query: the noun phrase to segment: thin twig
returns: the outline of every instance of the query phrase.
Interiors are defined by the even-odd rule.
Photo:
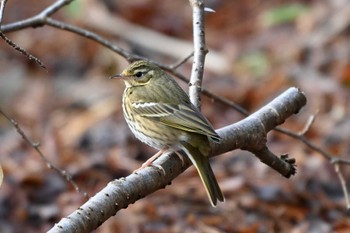
[[[57,1],[48,7],[43,10],[40,14],[40,15],[45,16],[50,16],[56,12],[60,9],[74,1],[75,0],[59,0]]]
[[[7,24],[1,27],[1,31],[6,32],[11,32],[30,27],[37,27],[45,25],[45,21],[47,17],[53,14],[61,8],[75,0],[58,0],[38,14],[32,17],[22,20],[13,23]]]
[[[279,127],[274,130],[280,132],[303,142],[306,146],[307,146],[313,150],[321,154],[333,164],[336,173],[340,182],[341,187],[344,194],[344,198],[346,203],[346,207],[349,213],[350,211],[350,203],[348,191],[344,177],[340,169],[340,164],[345,164],[350,165],[350,161],[345,159],[338,158],[326,151],[317,146],[308,140],[306,139],[305,135],[310,129],[315,120],[318,113],[318,110],[316,113],[310,116],[307,122],[304,127],[300,132],[296,133],[290,131],[286,129],[280,128]]]
[[[60,174],[62,176],[73,186],[76,191],[82,194],[85,198],[89,198],[88,194],[80,188],[74,180],[72,180],[72,176],[64,170],[62,170],[50,162],[39,148],[40,144],[41,143],[35,143],[31,141],[28,137],[23,131],[19,125],[15,120],[11,118],[0,109],[0,114],[4,116],[15,128],[25,142],[35,149],[40,156],[46,163],[47,167],[54,170]]]
[[[47,71],[47,69],[43,62],[38,58],[28,52],[23,48],[19,46],[16,44],[11,40],[4,34],[0,30],[0,37],[8,44],[16,50],[20,52],[20,53],[24,55],[30,60],[36,61],[34,62],[39,65],[39,66]]]
[[[299,132],[297,133],[301,136],[305,136],[305,135],[310,129],[315,120],[317,115],[319,111],[316,111],[316,113],[312,115],[308,118],[308,120],[305,125],[303,129]]]
[[[298,140],[302,142],[308,147],[313,150],[317,152],[329,160],[331,160],[333,156],[333,155],[326,151],[322,149],[315,144],[306,139],[305,136],[299,134],[291,131],[287,129],[280,127],[276,127],[274,130],[277,132],[279,132],[289,136]],[[350,165],[350,160],[349,163]]]
[[[79,35],[97,42],[98,43],[115,52],[129,61],[137,59],[146,59],[143,57],[133,55],[125,50],[115,45],[108,40],[91,31],[66,23],[47,17],[45,21],[46,24],[53,27],[63,30],[72,32]]]
[[[333,163],[335,171],[338,176],[339,181],[340,179],[341,186],[343,191],[346,204],[346,206],[349,213],[350,210],[350,202],[348,193],[348,189],[347,188],[345,179],[340,169],[339,163]]]
[[[204,3],[200,0],[189,0],[192,8],[193,35],[194,49],[194,56],[191,75],[189,86],[189,96],[193,104],[200,110],[201,104],[201,99],[200,95],[202,90],[202,82],[204,70],[205,57],[208,51],[206,47],[205,41],[204,18]]]
[[[0,37],[9,45],[13,48],[18,51],[22,54],[26,56],[29,60],[34,60],[36,64],[37,64],[44,69],[47,70],[47,69],[43,62],[39,59],[28,52],[23,48],[19,46],[11,40],[4,34],[2,30],[0,30]],[[7,0],[1,0],[0,5],[0,26],[2,23],[4,12],[5,7]]]
[[[249,112],[245,109],[236,103],[231,100],[230,100],[226,98],[216,94],[209,90],[204,88],[202,88],[202,93],[208,97],[213,99],[226,105],[236,110],[236,111],[240,113],[244,116],[249,116]]]
[[[308,147],[313,150],[317,152],[326,158],[330,161],[332,161],[332,160],[335,156],[326,151],[322,149],[318,146],[308,140],[305,136],[305,135],[310,129],[315,120],[316,116],[319,112],[317,110],[316,113],[310,116],[308,120],[302,130],[297,133],[281,127],[277,127],[274,129],[275,131],[286,135],[298,140],[302,142]],[[350,165],[350,161],[340,159],[336,162],[343,163],[349,163]]]
[[[0,187],[1,187],[3,180],[4,176],[1,164],[0,165]]]
[[[191,52],[189,55],[179,61],[174,64],[169,66],[170,68],[175,70],[179,67],[185,63],[192,57],[193,57],[194,53],[195,52]]]

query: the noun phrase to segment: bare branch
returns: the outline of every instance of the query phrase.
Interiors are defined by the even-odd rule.
[[[40,156],[46,163],[47,167],[54,170],[67,180],[74,187],[77,192],[81,193],[84,197],[89,198],[88,194],[84,191],[80,189],[76,182],[72,179],[71,175],[64,170],[62,170],[51,163],[42,152],[39,148],[40,144],[41,143],[35,143],[31,141],[23,131],[19,125],[16,121],[12,119],[0,109],[0,114],[4,116],[15,128],[18,133],[22,138],[25,142],[35,149]]]
[[[16,44],[11,40],[4,34],[0,31],[0,37],[8,44],[16,50],[20,52],[22,54],[26,56],[29,60],[33,61],[37,64],[42,68],[46,70],[48,70],[47,69],[43,62],[39,59],[25,50],[25,49],[21,47]]]
[[[194,52],[194,56],[191,75],[189,86],[189,96],[193,104],[200,110],[201,104],[201,97],[200,97],[202,86],[202,82],[204,70],[205,56],[208,51],[206,47],[205,41],[204,18],[204,3],[200,0],[189,0],[192,7],[193,17],[193,32]]]
[[[129,61],[131,61],[137,59],[146,59],[144,58],[139,56],[133,55],[125,50],[115,45],[109,41],[95,33],[88,30],[83,29],[79,27],[72,25],[56,20],[52,19],[53,18],[48,17],[45,22],[47,25],[63,30],[69,31],[77,34],[89,39],[93,40],[120,55]]]
[[[191,53],[187,56],[174,64],[169,67],[174,70],[175,70],[179,67],[185,63],[192,57],[193,57],[194,53],[193,51],[192,53]]]
[[[2,23],[3,17],[6,4],[7,0],[1,0],[0,3],[0,26]]]
[[[334,167],[336,174],[337,172],[338,178],[340,181],[342,189],[344,194],[347,210],[350,211],[350,202],[348,193],[349,193],[347,188],[345,179],[340,169],[339,163],[334,163]]]
[[[244,116],[248,116],[249,114],[247,110],[246,110],[242,107],[236,103],[231,100],[230,100],[226,98],[216,94],[209,90],[204,88],[202,88],[202,93],[207,96],[211,98],[228,106],[234,109],[238,112],[242,114]]]
[[[30,27],[37,27],[45,25],[46,18],[51,15],[53,14],[61,8],[75,0],[58,0],[38,14],[30,18],[19,21],[5,25],[1,27],[1,31],[6,32],[11,32]]]
[[[15,23],[13,28],[18,30],[22,26],[29,24],[32,26],[36,26],[38,23],[38,19],[42,17],[43,18],[55,12],[63,6],[69,3],[74,0],[59,0],[47,8],[41,13],[35,17],[33,17],[31,21],[27,20],[21,21]],[[9,45],[13,48],[18,51],[22,54],[26,56],[29,60],[32,60],[42,68],[46,70],[48,70],[47,69],[43,62],[38,58],[28,52],[23,48],[19,46],[7,37],[3,32],[7,32],[6,27],[5,25],[5,27],[1,27],[0,33],[0,37]],[[7,0],[1,0],[0,5],[0,26],[1,24],[6,3]]]
[[[219,136],[223,139],[222,143],[213,145],[213,154],[219,154],[238,148],[250,151],[256,155],[263,162],[283,175],[287,177],[294,174],[295,170],[293,161],[287,160],[283,157],[284,162],[282,161],[266,148],[266,133],[274,129],[277,125],[281,124],[292,114],[297,112],[300,108],[306,104],[306,99],[302,92],[295,88],[290,88],[278,97],[265,106],[263,108],[237,123],[232,125],[230,125],[218,130]],[[239,125],[249,125],[249,127],[243,127]],[[234,131],[231,127],[235,127]],[[243,134],[247,135],[242,137]]]
[[[299,132],[297,133],[301,136],[305,136],[305,135],[310,129],[316,118],[317,113],[318,115],[318,110],[316,113],[310,116],[308,120],[303,129]]]
[[[74,1],[75,0],[57,0],[57,1],[48,7],[43,10],[40,14],[43,18],[45,17],[50,16],[56,12],[60,9]]]
[[[278,132],[280,132],[301,141],[302,142],[311,149],[317,152],[326,158],[329,162],[333,164],[334,169],[337,174],[339,180],[343,191],[346,204],[346,208],[350,211],[350,203],[349,196],[346,184],[346,182],[342,173],[340,170],[340,164],[343,164],[350,165],[350,160],[340,158],[336,157],[328,152],[324,150],[310,141],[306,139],[305,134],[308,132],[315,120],[315,118],[318,112],[311,116],[310,117],[304,127],[299,133],[295,133],[290,131],[286,129],[280,128],[279,127],[275,129]]]
[[[301,141],[302,142],[308,147],[313,150],[319,153],[323,156],[329,160],[331,160],[333,156],[333,155],[324,150],[323,150],[315,144],[306,139],[305,136],[301,135],[298,134],[300,133],[296,133],[284,128],[278,127],[274,129],[276,130],[275,131],[282,133],[296,139]]]
[[[0,163],[0,187],[1,187],[3,180],[4,177],[2,167]]]

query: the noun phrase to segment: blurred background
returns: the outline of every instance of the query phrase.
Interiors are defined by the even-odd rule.
[[[206,38],[209,51],[206,61],[204,87],[213,92],[238,104],[252,113],[290,87],[295,86],[304,91],[309,101],[300,113],[288,119],[283,126],[296,132],[302,130],[311,114],[318,112],[315,122],[306,137],[335,156],[349,158],[350,144],[349,94],[350,74],[350,3],[344,0],[330,1],[315,0],[309,1],[272,0],[268,1],[252,0],[248,1],[206,0],[205,4],[217,13],[206,13]],[[127,127],[122,114],[121,101],[124,84],[107,78],[120,71],[128,64],[124,58],[91,40],[66,31],[44,26],[6,34],[9,38],[45,63],[47,72],[5,43],[0,43],[0,108],[19,123],[23,130],[33,142],[40,142],[40,148],[51,163],[70,173],[81,188],[92,196],[112,180],[128,175],[156,151],[137,141]],[[287,153],[297,161],[297,175],[287,180],[248,152],[236,150],[212,159],[212,166],[227,201],[212,209],[195,169],[191,168],[174,180],[171,185],[150,195],[119,212],[95,231],[100,233],[113,232],[231,232],[248,233],[281,232],[305,233],[350,232],[350,221],[347,215],[344,194],[332,164],[318,153],[305,147],[301,142],[275,132],[269,132],[268,145],[275,154]],[[132,53],[144,56],[170,66],[192,53],[192,21],[191,8],[188,1],[130,0],[126,1],[108,0],[77,0],[55,13],[53,18],[93,31]],[[48,168],[36,151],[25,143],[7,119],[0,115],[0,163],[4,171],[4,180],[0,190],[0,233],[45,232],[63,217],[68,215],[85,202],[85,198],[56,172]],[[241,120],[244,116],[228,106],[203,95],[202,110],[216,129]],[[37,14],[55,1],[12,0],[7,2],[3,24],[18,21]],[[191,61],[177,69],[186,76],[190,77]],[[346,181],[350,180],[349,166],[340,166]],[[186,91],[188,84],[179,81]]]

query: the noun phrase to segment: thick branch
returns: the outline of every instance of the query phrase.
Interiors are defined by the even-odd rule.
[[[239,148],[251,151],[261,150],[266,145],[262,142],[266,141],[266,134],[277,126],[283,123],[289,116],[298,112],[306,103],[306,99],[303,93],[298,88],[289,88],[289,89],[276,98],[259,110],[246,118],[234,124],[222,128],[217,131],[219,136],[223,138],[222,143],[213,145],[213,154],[220,154],[235,149]]]
[[[179,157],[173,154],[165,154],[153,163],[162,167],[163,169],[159,170],[155,167],[147,167],[139,172],[109,183],[107,186],[69,216],[64,218],[48,232],[90,232],[110,217],[116,214],[120,209],[124,208],[138,200],[166,186],[176,177],[189,167],[192,163],[184,156],[185,163],[182,167],[182,162]],[[219,135],[223,138],[223,142],[219,145],[214,145],[213,150],[213,155],[215,155],[239,148],[256,151],[259,147],[261,152],[266,148],[265,144],[266,134],[277,125],[282,123],[291,115],[298,112],[306,103],[306,99],[303,93],[296,88],[290,88],[270,103],[252,115],[237,123],[218,130]],[[285,166],[284,169],[292,169],[291,166]],[[277,158],[271,162],[273,163],[281,159]],[[266,161],[272,157],[271,153],[266,153],[270,156]],[[281,167],[272,167],[280,171]],[[281,174],[289,173],[285,171]],[[274,166],[272,163],[268,165]]]

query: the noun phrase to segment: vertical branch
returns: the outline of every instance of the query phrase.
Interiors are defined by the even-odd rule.
[[[0,25],[2,22],[3,16],[5,7],[7,0],[1,0],[0,3]]]
[[[192,7],[193,17],[193,32],[194,52],[194,56],[192,69],[190,81],[189,86],[189,96],[193,104],[199,109],[201,105],[201,100],[200,96],[202,84],[203,73],[205,60],[205,56],[207,52],[207,49],[205,43],[204,17],[204,5],[202,0],[189,0]]]

